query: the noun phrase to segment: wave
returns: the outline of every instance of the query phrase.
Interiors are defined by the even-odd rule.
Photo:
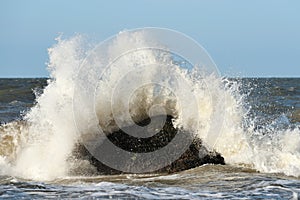
[[[0,127],[0,162],[2,174],[38,180],[49,180],[67,176],[72,171],[84,171],[88,174],[93,174],[96,169],[84,160],[73,157],[74,149],[78,143],[84,143],[98,138],[99,126],[105,134],[111,133],[121,127],[125,127],[148,117],[166,114],[175,117],[174,126],[193,133],[195,137],[200,138],[208,149],[214,149],[224,157],[227,164],[247,166],[262,172],[283,173],[287,175],[300,176],[300,135],[299,125],[293,128],[275,129],[268,131],[255,129],[254,121],[246,115],[248,111],[244,104],[244,96],[240,94],[239,89],[240,85],[235,81],[220,77],[213,73],[208,73],[185,62],[168,51],[148,48],[121,54],[126,50],[136,48],[142,44],[152,46],[153,38],[149,40],[146,32],[142,31],[120,33],[102,49],[92,44],[82,35],[78,34],[68,39],[57,38],[57,44],[48,50],[49,54],[49,60],[48,69],[51,77],[42,94],[37,94],[36,103],[20,122],[14,122],[6,124]],[[112,63],[109,68],[102,63]]]

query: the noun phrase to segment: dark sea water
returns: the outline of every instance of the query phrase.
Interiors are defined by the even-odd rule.
[[[261,168],[245,165],[206,165],[174,174],[139,174],[95,176],[90,175],[82,176],[69,175],[51,180],[39,180],[21,177],[8,170],[3,170],[0,180],[0,199],[46,199],[51,198],[56,199],[60,198],[65,199],[75,198],[92,199],[188,199],[278,199],[300,199],[300,186],[299,171],[300,161],[298,155],[300,151],[300,144],[294,142],[295,148],[286,152],[284,151],[288,146],[280,146],[283,157],[279,157],[286,167],[281,170],[279,165],[272,167],[261,166]],[[250,129],[255,133],[251,136],[256,138],[256,144],[260,141],[264,142],[264,136],[272,137],[287,132],[293,132],[292,137],[287,140],[299,140],[300,134],[300,78],[245,78],[232,80],[239,83],[239,92],[243,98],[243,107],[247,111],[244,117],[243,128]],[[48,83],[46,79],[0,79],[0,122],[1,126],[20,120],[35,104],[35,94],[41,94]],[[260,152],[270,153],[268,159],[272,161],[272,148],[267,148]],[[268,147],[276,144],[270,142],[262,145]],[[284,160],[286,155],[288,155],[291,159]],[[0,134],[0,143],[4,141]]]

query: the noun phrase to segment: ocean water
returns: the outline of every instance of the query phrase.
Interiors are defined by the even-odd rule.
[[[37,178],[24,177],[11,174],[10,170],[3,171],[0,180],[0,192],[1,198],[74,198],[100,198],[160,199],[216,199],[220,198],[241,199],[264,198],[274,199],[281,198],[298,198],[300,193],[299,166],[299,146],[293,152],[289,152],[289,146],[282,146],[282,152],[287,152],[281,159],[284,164],[291,167],[271,168],[272,164],[265,161],[265,165],[270,164],[270,172],[259,169],[252,165],[231,164],[225,165],[206,165],[174,174],[137,174],[115,175],[71,175],[59,176],[53,179],[45,180]],[[271,137],[280,134],[293,133],[287,139],[299,145],[299,135],[300,79],[296,78],[244,78],[230,80],[232,83],[240,83],[240,94],[247,94],[244,103],[250,110],[246,113],[247,119],[253,123],[247,122],[244,126],[253,127],[254,137],[260,138],[267,134]],[[29,110],[37,104],[34,93],[42,94],[42,89],[47,86],[47,79],[0,79],[1,107],[1,146],[6,138],[2,136],[7,133],[15,133],[19,131],[5,129],[9,124],[13,124],[16,129],[16,122],[20,121]],[[267,149],[269,145],[277,145],[275,139],[266,144],[265,154],[270,154],[270,160],[277,157],[273,151]],[[292,160],[287,158],[293,156]]]
[[[98,58],[99,54],[87,54],[87,43],[80,35],[64,40],[60,38],[54,46],[49,49],[49,68],[50,78],[14,79],[0,79],[0,198],[46,199],[50,198],[141,199],[253,199],[299,199],[300,192],[300,78],[233,78],[221,77],[195,70],[184,69],[180,62],[164,52],[155,52],[151,49],[146,49],[123,56],[101,74],[100,80],[93,75],[99,73],[93,66],[98,60],[109,59],[111,55],[118,55],[124,47],[147,42],[141,34],[131,36],[135,39],[128,42],[129,35],[119,35],[103,58]],[[118,175],[100,175],[95,168],[84,156],[74,157],[74,149],[78,143],[83,143],[90,138],[95,139],[95,127],[101,127],[104,132],[112,132],[116,127],[125,126],[148,115],[160,115],[167,114],[177,117],[174,125],[193,133],[203,141],[203,145],[218,152],[224,157],[226,165],[214,165],[208,164],[176,173],[126,173]],[[141,69],[132,67],[147,63],[154,63],[158,61],[164,64]],[[162,88],[149,83],[165,81]],[[131,94],[127,99],[126,94]],[[129,108],[124,104],[129,103]]]

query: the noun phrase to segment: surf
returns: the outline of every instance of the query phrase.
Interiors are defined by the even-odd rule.
[[[51,180],[71,175],[95,175],[99,170],[96,165],[91,162],[92,158],[77,149],[79,145],[99,138],[98,125],[106,135],[117,132],[120,128],[129,127],[148,118],[153,119],[159,115],[172,116],[172,127],[191,133],[192,137],[200,140],[205,149],[204,154],[210,152],[219,152],[227,164],[237,166],[246,166],[262,172],[282,173],[294,176],[300,176],[300,151],[299,127],[283,129],[273,129],[278,134],[269,134],[255,130],[254,119],[247,117],[248,109],[244,102],[245,96],[241,95],[239,83],[192,66],[188,63],[180,62],[179,58],[162,50],[144,49],[128,54],[123,54],[119,60],[107,70],[100,69],[91,63],[109,62],[120,55],[124,50],[150,42],[146,31],[139,31],[135,32],[121,32],[104,49],[100,49],[101,54],[90,53],[98,46],[91,43],[85,36],[78,34],[65,40],[61,36],[56,39],[57,43],[48,50],[49,56],[48,70],[50,74],[48,84],[41,93],[36,93],[35,105],[25,115],[22,120],[8,123],[0,127],[0,156],[1,174],[36,180]],[[139,71],[135,66],[158,62],[164,65],[152,65]],[[156,82],[161,80],[165,81],[163,85],[143,84]],[[186,94],[183,88],[187,88],[193,98]],[[130,97],[123,98],[130,91],[134,91]],[[74,114],[74,105],[80,112]],[[78,76],[78,72],[82,72],[83,76]],[[126,106],[129,98],[130,105]],[[134,69],[137,73],[130,73]],[[131,74],[127,78],[124,74]],[[157,79],[159,73],[161,79]],[[123,82],[119,83],[121,77]],[[120,68],[121,63],[124,67]]]

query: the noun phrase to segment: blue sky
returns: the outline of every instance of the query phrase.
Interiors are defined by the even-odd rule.
[[[214,60],[223,75],[238,76],[287,76],[300,77],[300,0],[251,0],[246,1],[230,0],[209,0],[205,1],[197,0],[111,0],[104,1],[55,0],[25,0],[0,0],[0,77],[33,77],[48,76],[45,64],[48,60],[47,49],[55,43],[54,39],[62,32],[66,36],[71,36],[78,32],[90,35],[95,35],[103,40],[110,36],[115,34],[122,30],[144,27],[161,27],[173,29],[184,33],[190,36],[200,43],[209,53]]]

